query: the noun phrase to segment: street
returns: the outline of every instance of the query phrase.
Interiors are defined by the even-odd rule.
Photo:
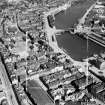
[[[9,105],[18,105],[15,95],[13,91],[12,86],[10,82],[7,74],[3,64],[2,63],[0,59],[0,70],[1,78],[3,85],[4,91],[6,92],[7,98]]]

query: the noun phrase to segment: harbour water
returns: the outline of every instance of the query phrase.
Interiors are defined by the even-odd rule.
[[[58,36],[56,36],[58,43],[58,45],[62,48],[64,48],[73,59],[78,60],[84,59],[88,57],[93,55],[94,54],[99,54],[101,52],[105,51],[105,48],[99,45],[92,41],[84,39],[78,36],[70,34],[71,33],[66,32]],[[73,6],[69,8],[64,12],[62,12],[58,13],[55,17],[55,25],[57,29],[67,29],[73,27],[74,27],[75,24],[77,24],[78,20],[84,15],[86,11],[94,2],[93,0],[87,0],[87,1],[83,3],[79,3],[78,5],[74,6]]]

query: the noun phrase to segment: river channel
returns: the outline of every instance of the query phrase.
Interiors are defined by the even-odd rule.
[[[81,60],[93,55],[94,54],[99,54],[101,52],[105,51],[105,48],[99,45],[92,41],[88,40],[85,39],[75,35],[71,34],[67,32],[65,32],[58,36],[56,36],[58,44],[61,48],[64,48],[71,57],[76,60]],[[55,15],[55,27],[58,29],[67,29],[73,27],[74,27],[75,24],[77,24],[78,20],[84,15],[87,10],[94,2],[93,0],[87,0],[86,2],[80,3],[67,9],[64,13],[64,11],[59,13]]]

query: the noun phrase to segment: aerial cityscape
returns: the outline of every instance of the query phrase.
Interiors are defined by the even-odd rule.
[[[0,105],[105,105],[105,0],[0,0]]]

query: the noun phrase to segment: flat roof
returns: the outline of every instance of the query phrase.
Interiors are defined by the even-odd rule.
[[[51,99],[49,95],[48,97],[48,93],[42,89],[38,83],[36,83],[38,82],[34,80],[30,80],[29,82],[28,80],[28,87],[27,87],[29,92],[32,96],[32,97],[35,101],[35,102],[39,104],[37,105],[54,105],[53,101]]]

